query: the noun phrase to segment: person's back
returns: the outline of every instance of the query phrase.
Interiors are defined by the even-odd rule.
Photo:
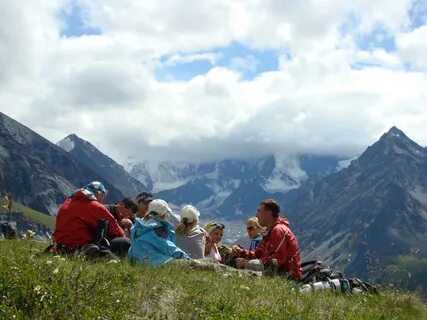
[[[204,258],[205,244],[205,240],[206,236],[204,230],[198,226],[187,233],[176,233],[176,242],[177,246],[183,250],[193,259],[200,259]]]
[[[131,230],[131,244],[128,255],[131,260],[155,266],[163,264],[176,259],[185,259],[189,258],[187,254],[176,245],[176,239],[174,229],[170,223],[166,221],[166,218],[172,211],[166,202],[160,199],[155,199],[150,202],[148,211],[148,215],[143,218],[137,218],[134,225]]]
[[[77,249],[91,242],[96,234],[96,230],[100,221],[104,220],[108,221],[108,226],[107,234],[108,238],[123,237],[125,234],[115,219],[101,203],[95,199],[88,197],[83,189],[76,192],[72,197],[68,198],[60,208],[56,220],[56,227],[53,236],[55,243],[66,247],[71,250]]]

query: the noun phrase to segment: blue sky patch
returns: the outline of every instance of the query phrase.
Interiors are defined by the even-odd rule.
[[[426,24],[427,22],[427,1],[425,0],[414,0],[411,7],[409,11],[409,15],[411,26],[410,26],[412,30],[420,27]]]
[[[237,42],[233,42],[230,46],[217,48],[207,52],[185,53],[181,53],[182,61],[178,60],[174,63],[170,63],[174,55],[163,56],[160,60],[160,65],[156,70],[156,76],[159,81],[187,81],[198,75],[206,73],[215,66],[222,66],[239,72],[244,80],[251,80],[263,72],[277,70],[279,65],[278,59],[279,51],[268,49],[264,50],[254,49]],[[195,61],[185,61],[190,59],[184,59],[191,56],[199,56]],[[211,56],[215,56],[215,59],[200,59],[202,55]]]
[[[59,18],[63,23],[63,27],[61,31],[61,36],[70,37],[77,37],[85,35],[96,35],[101,34],[101,29],[92,27],[87,25],[87,11],[80,6],[78,4],[76,1],[71,1],[68,7],[64,9],[59,12]]]
[[[358,29],[360,25],[360,18],[354,14],[350,14],[340,28],[340,33],[343,35],[351,35],[354,39],[355,43],[359,49],[370,51],[380,48],[384,49],[387,52],[392,52],[396,50],[395,37],[387,31],[382,25],[377,25],[371,32],[367,33],[361,33]]]
[[[388,32],[381,26],[377,26],[372,32],[365,34],[355,34],[355,41],[358,47],[363,50],[373,50],[379,48],[383,48],[387,52],[392,52],[396,50],[395,39],[393,35]]]

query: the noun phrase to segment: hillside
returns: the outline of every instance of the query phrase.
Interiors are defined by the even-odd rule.
[[[76,189],[94,180],[98,180],[104,183],[109,191],[109,200],[113,201],[121,199],[123,194],[102,177],[97,174],[83,164],[77,161],[68,153],[30,129],[0,112],[0,193],[11,192],[15,200],[40,212],[54,214],[61,203]]]
[[[286,204],[285,211],[295,228],[306,259],[317,257],[344,270],[348,273],[373,278],[397,257],[401,255],[410,255],[415,250],[420,257],[427,258],[427,151],[409,138],[399,129],[394,127],[371,146],[357,159],[353,161],[349,167],[327,177],[314,184],[306,185],[300,189],[289,193],[282,202]]]
[[[55,224],[55,217],[48,215],[42,213],[27,207],[19,203],[14,203],[13,211],[16,212],[21,212],[25,218],[32,222],[43,225],[51,229],[53,229]],[[0,214],[1,214],[8,212],[4,208],[0,206]]]
[[[96,147],[89,142],[82,139],[75,134],[71,134],[56,144],[62,148],[62,149],[70,154],[77,161],[81,163],[106,180],[125,195],[130,197],[134,197],[141,192],[148,189],[141,182],[130,176],[128,172],[119,164],[96,148]]]
[[[315,294],[302,295],[295,289],[295,285],[280,278],[259,278],[241,277],[229,274],[217,274],[210,271],[192,271],[171,265],[155,269],[123,262],[93,263],[74,258],[67,259],[57,256],[42,256],[36,255],[45,244],[31,241],[0,241],[0,318],[5,319],[200,319],[345,319],[361,320],[376,319],[427,319],[427,308],[414,295],[383,290],[379,296],[348,296],[323,292]]]

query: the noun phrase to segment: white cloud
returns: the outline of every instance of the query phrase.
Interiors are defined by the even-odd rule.
[[[427,70],[427,24],[421,27],[416,29],[411,32],[405,33],[399,33],[396,38],[397,47],[402,58],[405,62],[417,68]]]
[[[302,4],[291,1],[256,0],[242,1],[195,1],[186,5],[176,1],[145,1],[79,0],[89,13],[87,23],[102,30],[101,35],[67,38],[59,36],[62,25],[56,15],[61,5],[70,5],[65,0],[54,5],[49,1],[27,2],[23,5],[11,0],[5,0],[0,3],[0,30],[11,30],[7,33],[0,32],[0,110],[13,116],[55,141],[72,132],[90,140],[121,161],[130,154],[144,158],[203,159],[233,156],[253,156],[274,151],[329,153],[351,155],[360,151],[391,126],[398,125],[421,143],[427,144],[425,102],[427,97],[426,52],[424,45],[425,26],[413,31],[406,31],[409,1],[309,1]],[[281,56],[279,70],[262,73],[252,80],[245,80],[240,73],[243,69],[255,70],[257,66],[256,56],[234,61],[234,67],[214,67],[205,74],[186,81],[158,82],[154,75],[163,55],[169,56],[163,66],[203,60],[215,65],[219,55],[212,49],[228,45],[234,40],[254,48],[288,49],[291,55]],[[390,53],[381,48],[365,51],[358,49],[352,34],[341,35],[340,28],[350,14],[355,14],[360,21],[353,32],[370,32],[380,25],[396,36],[398,53]],[[403,64],[410,62],[417,66],[418,72],[405,70]],[[372,65],[359,71],[351,67],[355,64]]]
[[[211,65],[215,65],[219,58],[220,58],[220,54],[219,53],[209,52],[204,52],[206,53],[186,54],[175,54],[168,58],[163,64],[165,66],[173,66],[182,63],[189,63],[197,61],[208,61]]]

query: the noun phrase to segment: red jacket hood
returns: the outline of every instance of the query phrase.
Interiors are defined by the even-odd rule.
[[[288,219],[281,217],[280,217],[275,221],[277,222],[273,225],[282,224],[289,228],[290,226]]]
[[[74,200],[83,201],[81,200],[92,201],[98,201],[94,199],[93,199],[91,194],[87,194],[84,189],[80,189],[73,194],[71,198]]]

